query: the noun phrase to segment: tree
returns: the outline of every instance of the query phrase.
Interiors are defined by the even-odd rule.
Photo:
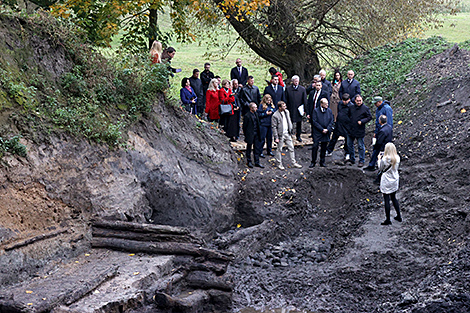
[[[351,57],[370,48],[415,35],[426,26],[438,22],[437,14],[444,12],[456,12],[457,1],[433,0],[273,0],[253,8],[243,0],[210,0],[219,8],[229,22],[253,51],[268,61],[282,68],[289,77],[297,73],[301,78],[309,80],[320,70],[320,59],[331,64],[337,63],[339,57]]]
[[[168,40],[174,33],[177,37],[177,40],[182,41],[190,39],[194,39],[187,24],[186,11],[188,4],[186,0],[173,1],[167,0],[139,0],[135,1],[123,0],[57,0],[51,7],[51,11],[55,16],[70,19],[86,31],[91,42],[99,46],[109,46],[113,36],[122,33],[121,42],[124,49],[130,50],[135,52],[144,50],[150,47],[153,41],[157,39],[164,42]],[[158,25],[158,12],[164,12],[164,9],[168,9],[171,17],[173,29],[167,32],[162,32]]]

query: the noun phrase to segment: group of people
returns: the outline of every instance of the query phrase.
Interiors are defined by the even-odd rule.
[[[282,148],[287,147],[291,167],[298,168],[302,167],[295,159],[293,136],[301,143],[302,123],[305,116],[311,125],[311,135],[313,139],[312,156],[309,168],[315,168],[319,152],[319,167],[326,167],[326,156],[331,156],[339,137],[344,137],[344,163],[355,164],[356,158],[354,145],[357,141],[359,168],[365,166],[365,148],[364,139],[366,132],[366,126],[372,119],[372,114],[362,98],[360,84],[354,77],[354,71],[349,70],[344,81],[340,72],[335,70],[332,82],[326,80],[326,71],[321,70],[307,87],[300,85],[300,78],[296,75],[292,76],[290,85],[285,84],[281,73],[272,67],[269,71],[271,78],[261,95],[260,89],[254,84],[254,78],[242,64],[242,59],[236,59],[236,66],[230,70],[230,80],[221,78],[210,71],[211,63],[205,63],[203,72],[194,68],[192,76],[183,78],[180,94],[183,105],[193,114],[201,115],[205,112],[209,121],[219,123],[230,141],[238,141],[240,134],[240,124],[242,120],[244,139],[247,145],[246,152],[247,166],[264,168],[259,159],[264,157],[263,148],[266,143],[266,154],[275,157],[279,169],[285,169],[282,160]],[[393,112],[390,103],[377,96],[372,101],[376,108],[373,150],[369,164],[363,170],[376,172],[376,165],[379,171],[378,179],[385,202],[386,220],[381,224],[390,225],[390,199],[397,213],[395,220],[402,222],[399,207],[395,194],[398,189],[398,168],[400,160],[393,142]],[[170,62],[174,55],[175,50],[170,47],[165,50],[172,49],[166,62]],[[272,152],[273,141],[277,143],[276,155]],[[171,72],[176,71],[169,65]],[[162,57],[166,56],[163,50]]]

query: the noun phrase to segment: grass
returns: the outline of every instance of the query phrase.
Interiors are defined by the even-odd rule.
[[[430,29],[423,34],[423,38],[427,38],[435,36],[440,36],[444,38],[448,41],[452,43],[460,43],[465,41],[470,40],[470,0],[461,0],[460,4],[460,8],[461,12],[454,15],[441,15],[440,18],[442,18],[444,22],[442,27],[435,29]]]
[[[211,65],[211,70],[214,74],[219,76],[223,79],[230,79],[230,71],[235,65],[235,59],[242,58],[243,66],[248,69],[249,74],[255,78],[255,85],[259,86],[262,93],[266,84],[264,80],[269,78],[269,74],[268,70],[272,65],[252,53],[247,52],[241,43],[237,45],[227,54],[220,53],[218,56],[204,56],[208,51],[207,47],[203,45],[194,44],[184,44],[172,43],[177,52],[175,57],[172,61],[172,66],[176,68],[181,68],[183,72],[175,74],[175,77],[171,79],[171,83],[170,94],[179,99],[179,91],[181,87],[181,81],[183,77],[191,77],[193,69],[197,68],[202,72],[204,69],[204,63],[208,61]],[[235,36],[229,40],[236,40]]]

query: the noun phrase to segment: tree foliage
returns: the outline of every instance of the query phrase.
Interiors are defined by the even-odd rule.
[[[123,48],[134,52],[145,50],[153,40],[158,39],[165,42],[169,40],[171,36],[175,35],[178,41],[194,40],[195,38],[187,24],[186,14],[186,10],[189,4],[187,0],[170,1],[168,0],[139,0],[135,1],[119,0],[58,0],[55,4],[51,6],[52,12],[55,16],[72,19],[75,23],[86,31],[90,40],[94,43],[100,46],[109,46],[113,36],[122,33],[121,42]],[[167,9],[172,21],[172,31],[161,31],[158,25],[158,12],[165,12]]]
[[[455,13],[457,1],[451,0],[313,0],[274,0],[246,5],[245,0],[209,0],[216,4],[225,17],[250,47],[260,56],[285,70],[289,75],[298,74],[302,77],[309,78],[320,69],[320,60],[333,64],[341,57],[350,57],[376,46],[414,36],[421,32],[426,26],[438,23],[437,14],[445,12]]]

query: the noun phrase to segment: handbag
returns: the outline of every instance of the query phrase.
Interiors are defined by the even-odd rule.
[[[219,115],[227,115],[227,114],[231,115],[232,113],[232,105],[230,104],[225,104],[223,101],[223,103],[219,105]]]

